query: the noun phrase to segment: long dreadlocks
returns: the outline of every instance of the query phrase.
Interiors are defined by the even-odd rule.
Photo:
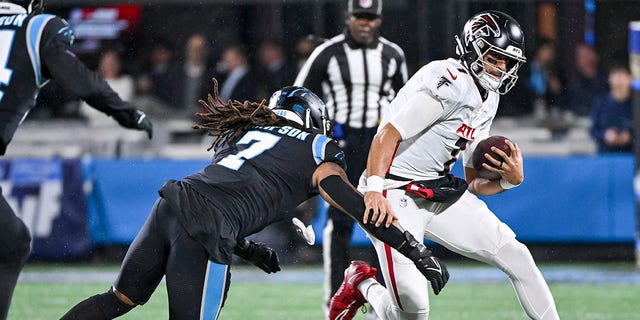
[[[207,130],[209,136],[217,137],[207,150],[216,149],[223,141],[234,141],[253,126],[268,126],[291,125],[292,123],[285,119],[278,116],[269,109],[264,99],[260,103],[247,101],[242,102],[230,99],[225,103],[220,99],[218,89],[218,81],[213,77],[214,87],[213,95],[208,93],[207,101],[199,100],[199,103],[208,111],[204,113],[197,113],[196,116],[202,120],[201,124],[192,126],[197,130]]]

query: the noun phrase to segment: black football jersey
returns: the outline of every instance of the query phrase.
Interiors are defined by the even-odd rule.
[[[63,88],[79,98],[83,99],[95,108],[110,115],[112,111],[128,107],[110,87],[106,82],[84,66],[70,50],[74,37],[73,32],[66,21],[56,16],[48,14],[33,15],[21,14],[5,14],[0,11],[0,155],[4,154],[17,128],[35,104],[35,99],[40,88],[52,78]]]
[[[227,220],[228,227],[232,228],[237,236],[242,237],[258,232],[268,225],[280,219],[302,202],[317,194],[312,188],[312,176],[318,165],[324,162],[335,162],[344,168],[345,164],[344,153],[335,141],[323,135],[310,133],[290,126],[257,127],[245,133],[233,144],[217,149],[213,163],[199,172],[183,180],[193,186],[206,197],[216,203],[217,209]]]
[[[204,246],[213,260],[220,263],[229,264],[237,241],[246,237],[285,217],[302,202],[317,194],[312,185],[312,175],[322,162],[333,162],[345,169],[345,156],[336,141],[323,135],[310,133],[288,126],[269,126],[267,127],[255,127],[242,135],[233,143],[222,146],[217,149],[213,162],[202,170],[179,181],[169,180],[159,191],[160,196],[168,201],[182,225],[190,235]]]

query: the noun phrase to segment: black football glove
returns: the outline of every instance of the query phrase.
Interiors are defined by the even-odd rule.
[[[404,231],[405,241],[398,250],[398,251],[412,260],[418,269],[430,282],[433,290],[437,296],[447,283],[449,278],[449,274],[444,263],[437,258],[433,256],[431,251],[426,248],[423,244],[419,242],[407,231]]]
[[[245,240],[238,243],[234,249],[234,254],[255,265],[267,273],[274,273],[281,270],[276,251],[272,248],[263,243]]]
[[[438,179],[427,181],[412,182],[406,185],[405,189],[408,193],[436,202],[453,202],[460,198],[467,189],[468,185],[464,179],[448,174],[446,176]]]
[[[146,131],[149,139],[152,139],[153,131],[152,124],[150,120],[145,113],[139,110],[132,108],[128,108],[114,112],[112,116],[120,125],[126,128]]]

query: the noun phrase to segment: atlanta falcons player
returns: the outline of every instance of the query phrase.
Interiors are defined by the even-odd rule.
[[[456,37],[458,59],[434,61],[421,68],[406,84],[392,103],[373,141],[365,173],[361,179],[360,190],[365,193],[366,210],[386,212],[385,196],[402,224],[417,238],[425,237],[467,257],[498,267],[507,274],[526,313],[532,319],[559,319],[552,295],[526,246],[516,240],[514,232],[494,215],[477,195],[493,195],[518,186],[524,179],[521,150],[509,141],[511,157],[494,147],[494,152],[504,158],[504,162],[485,155],[497,168],[483,165],[489,170],[499,173],[502,178],[495,180],[480,178],[472,165],[472,153],[476,142],[487,136],[498,107],[499,96],[508,92],[515,84],[519,67],[525,62],[523,33],[517,21],[505,13],[486,10],[467,20],[460,38]],[[351,319],[359,307],[368,301],[381,319],[429,319],[428,283],[407,258],[372,237],[388,289],[378,284],[370,267],[362,262],[354,262],[345,272],[345,280],[330,304],[331,319]],[[448,172],[461,152],[468,191],[464,191],[458,178]],[[441,198],[435,191],[451,186],[452,192]]]

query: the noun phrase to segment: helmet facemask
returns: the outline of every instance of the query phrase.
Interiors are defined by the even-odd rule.
[[[511,53],[509,49],[517,51],[517,49],[510,46],[505,50],[490,44],[480,37],[472,43],[476,58],[470,63],[469,67],[471,72],[476,78],[479,84],[487,90],[496,92],[502,95],[507,93],[515,84],[518,78],[517,73],[519,69],[526,61],[524,56]],[[506,65],[504,71],[494,64],[498,61],[492,62],[492,57],[505,61]],[[486,70],[493,70],[500,75],[495,75]]]

